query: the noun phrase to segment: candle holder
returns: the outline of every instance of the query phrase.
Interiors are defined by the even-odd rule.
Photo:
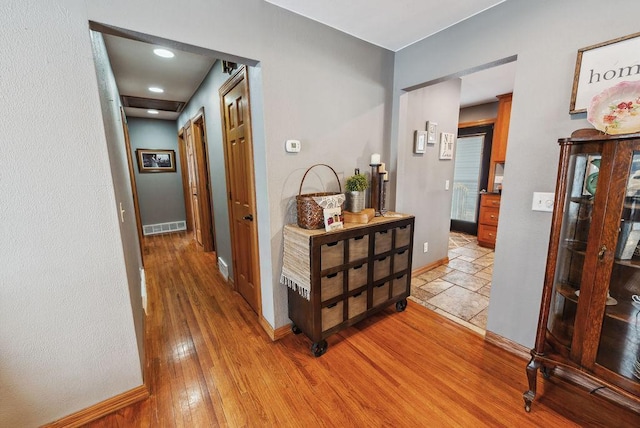
[[[387,211],[386,202],[387,187],[388,179],[385,177],[388,177],[388,172],[383,174],[379,174],[380,179],[379,200],[379,211],[381,216],[384,216],[388,210]]]
[[[371,170],[371,178],[370,201],[370,207],[375,210],[375,216],[380,216],[380,208],[379,204],[380,192],[380,184],[381,174],[379,174],[378,169],[381,164],[374,164],[370,164]]]

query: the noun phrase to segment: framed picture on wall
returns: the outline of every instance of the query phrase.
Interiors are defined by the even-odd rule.
[[[586,112],[593,97],[604,90],[624,81],[640,81],[640,57],[638,53],[640,49],[640,32],[625,36],[587,47],[578,50],[570,106],[570,114]]]
[[[426,149],[427,139],[427,133],[424,131],[415,130],[417,131],[414,131],[414,153],[418,154],[422,154],[425,153]]]
[[[440,137],[440,154],[439,159],[444,160],[449,160],[453,159],[454,143],[455,139],[455,135],[452,133],[441,132]]]
[[[165,172],[176,172],[175,154],[175,150],[145,149],[136,149],[136,156],[138,163],[139,173]]]

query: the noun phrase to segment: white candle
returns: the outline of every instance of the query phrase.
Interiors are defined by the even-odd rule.
[[[371,159],[370,164],[372,165],[376,165],[380,164],[381,156],[380,154],[376,153],[375,153],[371,155]]]
[[[383,181],[389,181],[388,178],[388,172],[385,172],[383,175]]]
[[[386,173],[385,164],[386,163],[381,163],[381,164],[378,169],[378,171],[381,175],[382,174]]]

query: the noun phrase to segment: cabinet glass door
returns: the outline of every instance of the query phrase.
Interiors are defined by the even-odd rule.
[[[640,240],[640,152],[635,151],[633,155],[626,182],[626,190],[618,234],[614,263],[612,270],[596,361],[597,364],[635,382],[640,382],[640,248],[638,244]]]
[[[558,343],[569,349],[572,341],[579,297],[587,244],[591,222],[601,157],[601,153],[594,151],[583,153],[573,153],[570,158],[566,186],[564,213],[558,250],[553,293],[548,322],[548,329]]]

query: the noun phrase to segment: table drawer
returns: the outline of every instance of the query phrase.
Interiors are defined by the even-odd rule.
[[[339,272],[333,274],[322,277],[320,281],[321,290],[321,301],[325,301],[342,294],[343,290],[343,272]]]
[[[366,290],[365,292],[361,292],[355,295],[348,298],[348,318],[350,319],[356,316],[361,314],[366,311],[367,301],[367,295]]]
[[[343,240],[325,244],[321,246],[321,269],[323,270],[343,264],[344,260],[344,242]]]
[[[372,306],[374,307],[379,305],[389,300],[389,281],[374,287],[372,291]]]
[[[411,234],[411,225],[407,225],[405,226],[399,227],[394,230],[396,235],[395,240],[395,248],[399,248],[407,246],[410,244]]]
[[[368,264],[364,262],[364,264],[354,267],[348,270],[348,290],[353,290],[359,287],[367,284]]]
[[[365,235],[349,239],[349,260],[350,262],[355,260],[367,258],[369,249],[369,235]]]
[[[498,194],[482,194],[481,197],[481,206],[484,207],[490,207],[499,208],[500,206],[501,200],[501,196]]]
[[[483,242],[490,243],[495,245],[497,233],[497,228],[494,226],[483,225],[479,225],[478,232],[478,240]]]
[[[394,273],[395,273],[406,270],[407,269],[409,260],[408,261],[409,251],[408,249],[401,252],[397,253],[393,255],[394,265],[394,270],[393,268]]]
[[[389,256],[374,260],[373,271],[373,282],[386,277],[390,275],[390,263],[391,259]]]
[[[402,294],[408,290],[409,281],[410,277],[408,274],[404,274],[395,277],[392,281],[392,297],[398,296]]]
[[[322,327],[322,331],[325,331],[343,322],[343,301],[339,301],[331,305],[321,308]]]
[[[480,216],[479,223],[482,224],[497,226],[499,218],[499,208],[483,207],[480,211]]]
[[[374,237],[375,249],[374,253],[379,254],[390,251],[392,242],[392,229],[386,230],[375,233]]]

